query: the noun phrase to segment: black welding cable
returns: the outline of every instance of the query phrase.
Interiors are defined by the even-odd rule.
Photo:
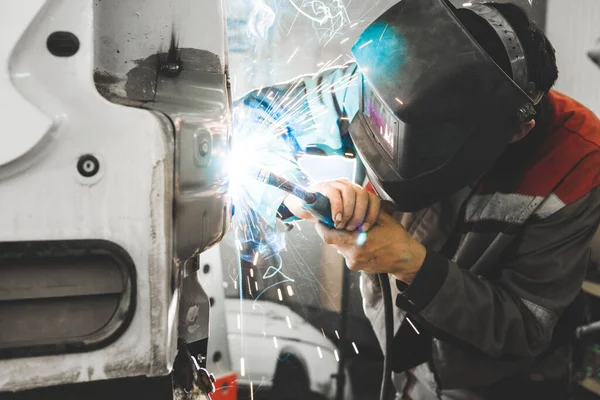
[[[383,374],[380,393],[380,400],[386,400],[390,389],[392,371],[391,368],[391,360],[392,344],[394,336],[393,305],[389,278],[387,274],[378,274],[378,277],[381,288],[384,307],[385,333],[385,347],[383,369]]]

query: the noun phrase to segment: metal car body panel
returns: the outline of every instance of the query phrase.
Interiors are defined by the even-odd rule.
[[[0,137],[0,242],[104,240],[122,247],[134,261],[136,277],[135,308],[127,329],[107,346],[88,351],[0,360],[0,391],[15,391],[62,384],[138,376],[164,376],[171,372],[176,353],[180,296],[204,296],[194,332],[190,339],[207,338],[209,301],[194,275],[185,273],[184,263],[220,240],[228,226],[230,213],[226,179],[221,171],[212,169],[227,157],[229,130],[229,99],[223,6],[221,0],[197,2],[190,0],[107,0],[95,2],[75,0],[26,1],[17,7],[8,3],[0,5],[0,19],[7,34],[0,42],[0,61],[5,72],[0,79],[0,113],[6,125]],[[139,74],[136,83],[157,89],[150,99],[127,97],[128,73],[142,65],[140,59],[159,58],[155,54],[185,47],[196,54],[210,55],[211,66],[183,62],[188,68],[173,78]],[[77,36],[78,51],[67,57],[50,54],[47,40],[53,32],[69,32]],[[198,133],[210,133],[209,161],[196,162],[197,147],[190,148]],[[94,155],[101,168],[92,176],[83,176],[76,166],[83,155]],[[182,279],[191,279],[192,293],[181,293]],[[204,225],[195,218],[208,215],[214,218]],[[182,162],[186,149],[192,157]],[[192,92],[183,92],[193,81]]]

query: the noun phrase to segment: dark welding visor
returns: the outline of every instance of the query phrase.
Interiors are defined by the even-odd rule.
[[[519,128],[520,123],[530,120],[535,114],[534,105],[542,96],[529,81],[525,54],[516,34],[508,22],[495,8],[479,4],[458,10],[445,0],[403,0],[388,10],[365,30],[355,44],[352,51],[362,73],[361,108],[351,125],[350,132],[358,152],[367,169],[370,181],[378,190],[386,192],[403,211],[413,211],[427,206],[475,181],[490,168]],[[511,69],[511,76],[507,75],[482,48],[472,34],[469,25],[481,28],[482,24],[488,34],[495,35],[505,50]]]

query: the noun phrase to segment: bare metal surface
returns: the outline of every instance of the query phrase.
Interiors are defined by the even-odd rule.
[[[199,3],[191,0],[148,1],[132,0],[106,0],[96,6],[95,26],[96,66],[94,77],[97,89],[106,99],[119,104],[149,109],[162,113],[168,117],[174,128],[175,153],[173,230],[175,265],[177,270],[173,274],[180,300],[177,323],[179,336],[191,343],[207,338],[209,331],[208,321],[210,313],[209,299],[193,271],[185,267],[193,264],[193,258],[222,239],[229,226],[231,210],[226,169],[230,137],[230,98],[226,65],[224,17],[220,0]],[[127,20],[127,25],[118,25],[120,20]]]

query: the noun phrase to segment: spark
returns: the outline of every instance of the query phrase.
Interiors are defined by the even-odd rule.
[[[289,316],[286,316],[286,321],[289,329],[292,329],[291,321]]]
[[[321,62],[317,64],[317,67],[320,67],[324,65],[325,63],[326,62]]]
[[[342,44],[346,43],[346,42],[350,39],[348,37],[344,39],[339,43]]]
[[[338,331],[336,330],[335,329],[335,334],[338,340],[340,339],[340,336]]]
[[[321,328],[322,334],[325,339],[326,337],[326,336],[323,328]]]
[[[355,343],[356,342],[352,342],[352,345],[354,349],[356,354],[359,354],[359,351]]]
[[[279,252],[290,249],[285,245],[284,233],[276,232],[274,213],[267,215],[269,210],[281,201],[283,197],[275,187],[270,191],[260,187],[257,193],[255,185],[263,185],[252,180],[252,171],[261,168],[272,170],[278,174],[294,168],[295,154],[289,150],[282,151],[282,147],[277,145],[282,132],[286,133],[288,124],[307,114],[307,110],[316,110],[323,96],[328,94],[331,89],[341,90],[357,82],[357,76],[339,78],[334,84],[322,82],[308,91],[302,86],[304,79],[296,79],[291,87],[285,91],[267,87],[258,89],[251,94],[261,102],[265,102],[261,119],[257,121],[251,106],[234,108],[234,139],[232,146],[230,162],[226,166],[230,181],[230,191],[236,210],[233,223],[236,247],[240,252],[240,258],[255,265],[263,253],[276,255],[279,260],[277,264],[269,266],[262,279],[272,279],[276,280],[254,298],[254,304],[269,289],[293,280],[282,271],[283,264]],[[241,292],[243,283],[240,263],[238,279],[233,279],[235,289]],[[250,276],[255,279],[253,267],[247,279],[248,291],[252,293]],[[244,330],[241,310],[237,329]],[[295,295],[291,285],[285,285],[289,296]],[[277,289],[279,300],[283,302],[283,287]],[[338,61],[342,54],[335,59],[321,65],[328,66]],[[306,125],[315,128],[314,119],[309,118]],[[293,328],[289,315],[286,319],[289,330]],[[259,290],[257,280],[253,279],[257,294]],[[311,180],[305,174],[306,181],[296,181],[303,184]],[[318,117],[318,111],[310,117]]]
[[[396,97],[395,99],[399,104],[404,105],[404,104],[400,99]]]
[[[339,355],[337,350],[335,348],[334,351],[334,355],[337,362],[339,362]]]
[[[240,374],[243,378],[246,374],[245,363],[245,361],[244,357],[241,357],[240,362]]]
[[[321,70],[325,70],[326,69],[330,66],[335,64],[342,56],[344,54],[340,54],[339,56],[334,59],[327,62],[321,69]]]
[[[290,57],[287,62],[289,64],[290,62],[296,54],[298,52],[299,48],[296,48]]]
[[[369,41],[365,43],[360,46],[359,45],[359,49],[363,49],[365,47],[369,45],[374,41],[372,39],[370,40]]]
[[[381,37],[380,35],[379,41],[381,41],[389,25],[387,23],[386,26],[382,32]]]
[[[277,337],[273,336],[273,341],[275,349],[278,349],[278,344]]]
[[[317,351],[320,359],[321,358],[322,360],[323,356],[322,351],[320,347],[318,346],[317,347]]]
[[[287,36],[289,36],[289,34],[290,34],[293,27],[294,26],[297,19],[300,13],[298,12],[297,12],[287,33]]]
[[[406,319],[410,324],[415,331],[416,333],[420,335],[420,333],[416,327],[411,320],[407,316]]]
[[[465,7],[469,7],[473,5],[473,3],[469,2],[465,2],[467,3],[463,3],[462,6]]]

